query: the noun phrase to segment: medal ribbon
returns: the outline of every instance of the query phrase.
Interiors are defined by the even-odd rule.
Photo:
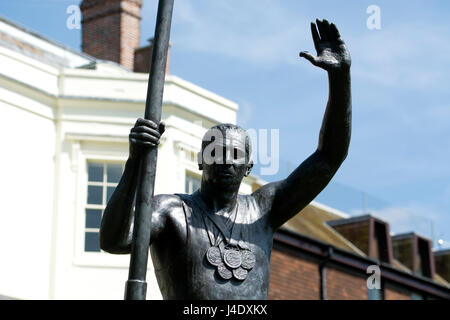
[[[237,215],[238,203],[236,203],[236,215],[235,215],[231,232],[226,232],[227,229],[223,222],[214,214],[210,214],[208,209],[206,205],[201,198],[198,190],[193,198],[196,203],[202,210],[205,214],[213,223],[219,230],[222,234],[224,238],[225,241],[229,244],[231,244],[234,235],[236,230],[234,228]],[[239,223],[236,229],[240,230]],[[229,240],[227,241],[227,234],[229,234]],[[211,235],[210,240],[212,243],[211,239]],[[208,234],[209,236],[209,231]]]

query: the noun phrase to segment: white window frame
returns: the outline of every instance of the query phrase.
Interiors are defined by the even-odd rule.
[[[87,191],[90,186],[97,186],[102,187],[102,204],[88,204],[86,200],[84,207],[84,213],[86,219],[86,209],[100,210],[104,211],[105,207],[107,203],[107,187],[117,187],[118,183],[107,182],[107,164],[119,164],[124,166],[126,164],[122,161],[110,161],[96,160],[88,159],[86,163],[86,168],[88,171],[89,163],[95,163],[103,165],[103,177],[101,182],[90,181],[86,180],[87,186]],[[89,228],[85,226],[85,234],[88,232],[99,232],[99,228]],[[84,251],[87,252],[95,252],[93,251]],[[101,250],[97,252],[105,252]],[[85,242],[85,237],[84,240]]]
[[[73,148],[77,154],[72,154],[73,159],[75,155],[75,163],[72,159],[72,166],[76,164],[77,172],[77,183],[75,203],[75,217],[74,250],[73,263],[75,266],[88,267],[109,267],[128,268],[131,255],[121,255],[109,254],[102,251],[98,252],[88,252],[83,249],[85,249],[86,215],[85,211],[87,203],[88,169],[87,165],[88,161],[97,162],[125,163],[128,157],[128,144],[124,144],[123,152],[108,152],[103,153],[99,147],[100,152],[94,152],[82,149],[84,147]],[[78,142],[81,146],[83,143]]]

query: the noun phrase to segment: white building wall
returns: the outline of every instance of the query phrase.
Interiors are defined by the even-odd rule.
[[[0,294],[27,299],[48,299],[49,281],[50,253],[52,236],[51,223],[53,212],[53,184],[55,137],[55,126],[52,120],[43,115],[28,111],[5,101],[6,95],[0,94],[0,144],[3,150],[0,159],[0,166],[2,170],[0,188],[1,201],[0,246]],[[6,93],[7,89],[3,86],[2,93]]]

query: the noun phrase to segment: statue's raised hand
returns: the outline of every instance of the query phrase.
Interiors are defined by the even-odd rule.
[[[306,51],[301,52],[300,56],[305,58],[315,65],[329,72],[340,71],[348,71],[351,64],[351,59],[350,54],[335,25],[332,22],[331,24],[326,20],[321,21],[317,18],[316,23],[311,22],[311,28],[312,36],[317,53],[317,57]]]

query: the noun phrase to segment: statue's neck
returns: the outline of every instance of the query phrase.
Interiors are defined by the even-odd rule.
[[[236,204],[238,193],[239,190],[219,189],[206,183],[202,183],[200,190],[200,194],[203,200],[213,212],[217,213],[221,211],[225,214],[233,210]]]

